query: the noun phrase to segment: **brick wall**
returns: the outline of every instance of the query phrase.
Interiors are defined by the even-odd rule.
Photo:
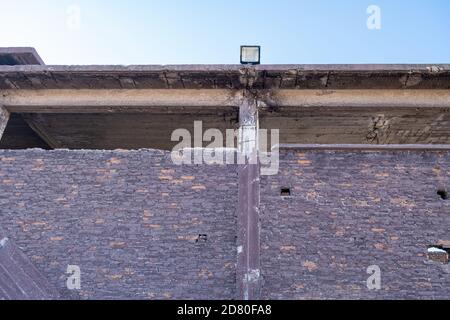
[[[0,217],[2,233],[14,240],[34,263],[62,293],[65,298],[98,299],[230,299],[235,297],[237,170],[232,166],[173,166],[167,153],[155,151],[62,151],[23,150],[19,151],[0,151]],[[67,265],[79,265],[81,269],[81,291],[66,290]]]
[[[155,151],[65,151],[22,150],[18,151],[0,151],[0,229],[17,243],[35,264],[61,292],[65,298],[97,299],[137,298],[142,299],[235,299],[237,172],[235,166],[173,166],[167,153]],[[280,175],[261,178],[261,258],[263,281],[262,297],[275,299],[344,298],[450,298],[450,275],[444,265],[427,260],[427,246],[450,241],[450,200],[442,200],[437,194],[438,189],[450,187],[450,152],[382,152],[308,151],[290,150],[281,152]],[[82,274],[82,290],[69,292],[66,288],[66,265],[80,265]],[[382,288],[378,291],[368,291],[366,267],[377,264],[381,269]],[[287,187],[291,188],[291,197],[281,197],[280,190]]]
[[[450,239],[450,200],[444,201],[436,194],[440,187],[450,187],[450,154],[434,152],[394,152],[300,151],[291,150],[282,152],[279,176],[262,177],[261,188],[261,213],[262,217],[261,252],[262,274],[264,278],[263,298],[283,299],[336,298],[384,298],[391,299],[450,298],[450,279],[449,268],[427,260],[427,246]],[[368,291],[366,284],[367,277],[366,269],[372,265],[378,265],[381,270],[381,291]],[[291,197],[281,198],[279,190],[284,187],[291,187]]]

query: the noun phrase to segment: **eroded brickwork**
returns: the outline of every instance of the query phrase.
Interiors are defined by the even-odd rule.
[[[237,172],[235,166],[173,166],[169,154],[157,151],[58,151],[22,150],[18,151],[0,151],[0,219],[2,232],[16,242],[44,275],[59,289],[64,298],[101,299],[235,299],[236,226]],[[66,290],[67,265],[78,265],[81,269],[81,291]]]
[[[237,169],[233,166],[173,166],[168,153],[156,151],[62,151],[23,150],[19,151],[0,151],[0,229],[17,243],[43,274],[57,287],[64,298],[99,299],[232,299],[236,297],[236,216],[238,193]],[[450,243],[450,200],[444,200],[436,192],[450,187],[450,152],[389,152],[309,151],[289,150],[282,152],[279,176],[261,177],[261,264],[263,280],[262,298],[286,299],[333,298],[450,298],[450,271],[448,266],[427,260],[427,246]],[[82,290],[70,292],[66,289],[66,265],[80,265],[82,274]],[[381,291],[369,291],[366,286],[367,266],[378,265],[381,270]],[[281,188],[290,188],[291,196],[281,197]]]
[[[263,298],[283,299],[378,298],[397,299],[450,298],[450,270],[448,266],[427,261],[427,246],[447,241],[450,237],[450,200],[443,200],[437,193],[439,188],[450,187],[450,154],[434,152],[392,152],[300,151],[291,150],[282,152],[279,176],[262,177],[261,188],[261,254],[262,274],[264,278]],[[366,285],[367,278],[366,269],[372,265],[378,265],[381,270],[381,291],[369,291]],[[279,190],[284,187],[291,187],[291,197],[281,197]]]

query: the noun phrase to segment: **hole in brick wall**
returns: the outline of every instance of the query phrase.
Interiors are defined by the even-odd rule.
[[[199,234],[198,239],[197,237],[196,243],[205,242],[207,242],[207,235],[205,234]]]
[[[281,196],[286,197],[291,196],[291,189],[289,188],[281,188]]]
[[[447,190],[442,188],[438,190],[437,193],[441,198],[443,200],[447,200],[449,199],[449,195]]]
[[[439,245],[432,245],[434,246],[429,246],[427,251],[428,257],[428,259],[432,261],[437,262],[444,264],[448,264],[449,263],[449,259],[450,249],[448,248],[444,248],[443,246]]]

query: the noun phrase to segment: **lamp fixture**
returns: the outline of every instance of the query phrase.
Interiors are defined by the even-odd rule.
[[[241,46],[241,53],[240,58],[241,64],[255,65],[259,65],[260,64],[261,52],[261,47],[252,45],[253,46],[243,45],[245,46]]]

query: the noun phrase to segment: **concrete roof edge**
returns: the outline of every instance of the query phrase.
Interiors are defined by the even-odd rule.
[[[30,55],[32,60],[29,61],[30,65],[45,65],[44,61],[43,60],[39,55],[35,48],[31,47],[0,47],[0,55],[9,55],[13,56],[26,55]]]
[[[0,66],[0,72],[42,72],[46,71],[53,72],[151,72],[190,72],[194,73],[211,72],[225,73],[230,72],[244,72],[247,70],[261,72],[287,72],[291,71],[306,72],[363,72],[374,73],[397,72],[412,72],[435,73],[450,71],[450,64],[433,64],[428,64],[294,64],[290,65],[284,64],[280,64],[249,66],[231,64],[215,65],[111,65],[30,65]]]

